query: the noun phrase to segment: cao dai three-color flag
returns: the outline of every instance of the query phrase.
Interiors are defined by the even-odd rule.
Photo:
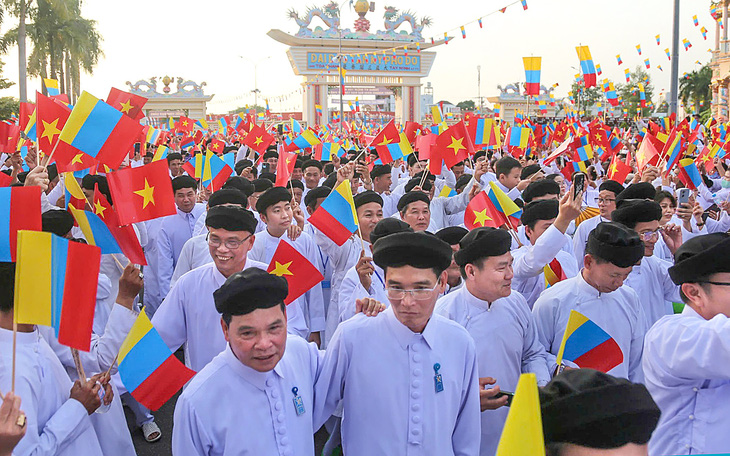
[[[158,161],[139,167],[133,168],[129,167],[107,174],[108,183],[121,225],[129,224],[175,214],[176,210],[169,171],[166,161]]]
[[[271,274],[283,277],[288,281],[288,294],[284,301],[286,306],[308,291],[324,279],[323,275],[313,264],[286,241],[280,240],[269,265],[266,271]]]
[[[118,356],[118,370],[123,384],[134,398],[149,409],[156,411],[196,374],[179,361],[170,350],[154,327],[143,309],[138,317],[120,348]]]
[[[42,231],[41,204],[41,188],[36,186],[30,187],[6,187],[0,188],[0,261],[5,262],[16,261],[16,255],[17,237],[19,230]]]
[[[104,222],[126,257],[130,261],[134,264],[141,265],[148,265],[142,248],[133,226],[129,225],[120,226],[118,216],[115,210],[99,190],[98,185],[95,186],[92,206],[94,214]]]
[[[624,355],[616,341],[605,331],[587,317],[579,312],[571,310],[569,318],[558,353],[556,363],[561,366],[563,360],[566,359],[573,362],[582,368],[591,368],[605,373],[624,362]]]
[[[585,87],[588,88],[592,87],[596,85],[596,71],[589,48],[588,46],[578,46],[576,49],[580,62],[581,70],[584,79]]]
[[[99,247],[71,241],[47,232],[21,230],[18,234],[18,253],[15,286],[15,315],[18,323],[27,324],[35,324],[53,327],[60,343],[79,350],[89,351],[96,299],[98,276],[100,268],[101,254]]]
[[[137,122],[111,106],[84,91],[79,98],[60,134],[59,139],[61,143],[66,144],[94,158],[99,162],[113,169],[117,168],[127,155],[133,143],[137,139],[143,127]]]
[[[539,95],[540,89],[541,58],[542,57],[523,57],[523,62],[525,71],[526,79],[525,94],[529,96],[535,96]]]
[[[343,245],[358,228],[358,221],[357,214],[351,190],[351,185],[349,180],[345,180],[336,187],[315,211],[308,220],[312,225],[328,237],[339,246]]]

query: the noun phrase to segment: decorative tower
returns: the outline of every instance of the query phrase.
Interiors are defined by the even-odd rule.
[[[358,13],[359,17],[354,23],[356,32],[368,32],[370,27],[370,22],[364,17],[370,8],[370,3],[366,0],[356,0],[354,7],[355,11]]]

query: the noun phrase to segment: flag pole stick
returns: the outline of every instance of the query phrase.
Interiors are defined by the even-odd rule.
[[[426,167],[422,172],[422,177],[419,185],[423,191],[423,186],[425,182],[427,175],[431,172],[429,171],[430,167],[430,157],[427,162],[427,166]]]
[[[12,356],[11,392],[15,393],[15,383],[16,361],[17,334],[17,309],[14,309],[13,320],[13,329],[12,348],[13,354]]]
[[[55,144],[50,155],[49,155],[45,161],[45,164],[42,165],[44,170],[46,170],[48,165],[51,161],[55,153],[56,149],[60,142],[60,134],[58,139],[57,139]]]
[[[79,353],[78,349],[72,348],[71,351],[72,355],[76,368],[80,380],[85,383],[87,378],[82,364],[80,360]]]
[[[361,246],[363,254],[364,254],[364,242],[363,237],[359,223],[359,219],[357,224],[358,230],[358,234],[360,238],[361,242]]]
[[[507,221],[507,223],[510,229],[510,231],[513,235],[519,246],[520,247],[524,246],[523,245],[520,241],[517,232],[512,223],[508,215],[504,214]]]
[[[110,365],[105,374],[105,376],[110,377],[111,374],[110,373],[113,367],[116,363],[118,359],[118,352],[117,354]]]

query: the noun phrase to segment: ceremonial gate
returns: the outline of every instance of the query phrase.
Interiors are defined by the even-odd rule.
[[[333,2],[321,8],[310,8],[302,19],[294,9],[289,11],[289,17],[297,22],[300,28],[294,36],[277,29],[269,30],[268,36],[288,46],[287,54],[295,74],[303,77],[303,119],[310,124],[327,123],[328,95],[331,86],[337,91],[343,90],[351,102],[354,94],[367,93],[367,89],[395,94],[395,119],[400,122],[421,120],[421,78],[428,76],[437,54],[423,50],[443,44],[444,40],[426,43],[421,36],[422,29],[431,23],[430,18],[423,18],[419,21],[411,12],[399,13],[394,7],[385,7],[385,31],[369,32],[370,23],[364,16],[372,9],[366,0],[358,0],[354,5],[359,17],[355,22],[355,30],[340,29],[338,5]],[[314,17],[319,17],[328,29],[317,27],[313,30],[309,28]],[[401,24],[408,24],[412,32],[396,31]]]
[[[206,114],[206,103],[210,101],[214,95],[205,95],[203,89],[205,82],[199,84],[181,77],[174,78],[169,76],[153,77],[147,80],[140,80],[133,84],[129,81],[126,82],[130,92],[144,97],[148,99],[144,107],[145,116],[149,119],[151,124],[156,126],[171,119],[176,119],[182,116],[198,119],[205,118]],[[161,92],[157,92],[158,78],[163,86]],[[176,91],[173,92],[169,85],[176,82]]]

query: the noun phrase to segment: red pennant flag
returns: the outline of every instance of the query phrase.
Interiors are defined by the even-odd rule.
[[[125,256],[134,264],[143,265],[147,265],[143,250],[140,244],[132,225],[120,226],[118,216],[111,205],[103,194],[98,189],[96,185],[93,200],[93,211],[107,226],[122,250]]]
[[[286,241],[280,240],[276,250],[268,267],[267,272],[285,278],[288,283],[288,295],[283,302],[288,305],[300,296],[321,282],[324,278],[320,271],[300,253]]]
[[[134,94],[120,90],[115,88],[111,88],[106,103],[133,119],[138,120],[144,117],[143,107],[147,101],[147,98]]]
[[[175,214],[176,210],[167,160],[159,160],[146,165],[135,168],[129,167],[106,175],[111,193],[119,218],[119,224],[123,225]]]

